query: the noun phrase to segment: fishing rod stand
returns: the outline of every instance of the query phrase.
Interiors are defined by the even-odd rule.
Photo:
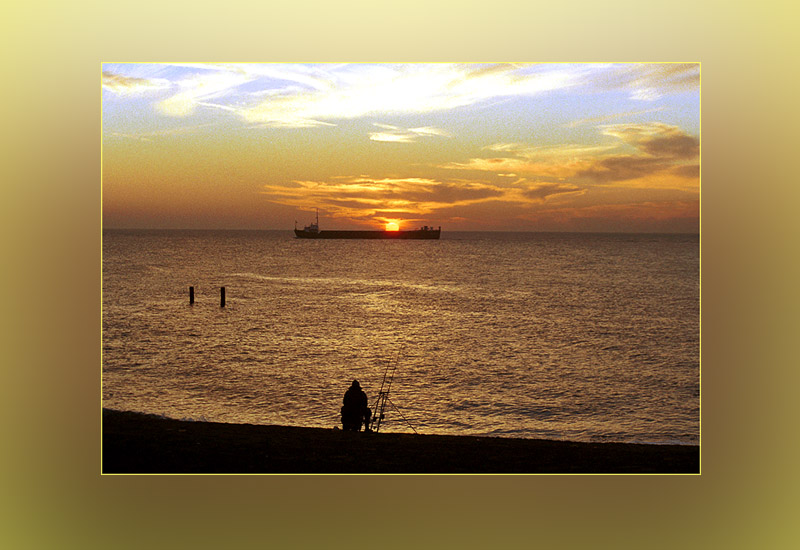
[[[414,433],[418,435],[417,431],[414,427],[406,418],[402,413],[398,407],[387,397],[387,401],[393,406],[395,410],[406,423],[412,430]]]
[[[378,403],[381,403],[379,412],[372,418],[370,431],[377,433],[379,430],[381,422],[385,417],[385,412],[386,403],[388,402],[400,416],[403,420],[411,429],[415,434],[420,435],[417,431],[404,415],[397,405],[394,404],[388,396],[388,392],[381,392],[378,399]]]

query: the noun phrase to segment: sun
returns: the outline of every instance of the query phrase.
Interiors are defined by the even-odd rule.
[[[396,222],[387,222],[385,225],[385,230],[388,231],[398,231],[399,229],[399,224]]]

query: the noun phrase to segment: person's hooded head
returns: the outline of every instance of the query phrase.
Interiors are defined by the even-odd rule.
[[[359,380],[353,380],[352,385],[351,383],[351,388],[358,389],[360,389],[360,385],[358,381]]]

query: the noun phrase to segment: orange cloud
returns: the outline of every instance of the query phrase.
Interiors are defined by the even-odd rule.
[[[527,188],[523,190],[523,195],[536,201],[543,202],[547,199],[559,195],[573,195],[585,193],[586,190],[572,184],[564,183],[539,183],[537,184],[530,184]]]
[[[628,124],[602,126],[603,134],[616,137],[628,144],[651,156],[664,159],[693,159],[699,155],[699,140],[695,137],[686,134],[676,127],[660,123],[652,123],[648,124]]]
[[[273,202],[297,207],[304,210],[310,210],[318,207],[333,217],[356,219],[369,219],[378,216],[390,216],[397,219],[428,215],[441,210],[492,202],[513,203],[523,205],[540,204],[555,197],[583,193],[583,189],[571,184],[559,183],[537,183],[521,179],[509,185],[501,186],[471,181],[452,181],[446,182],[425,178],[387,178],[379,179],[358,177],[354,178],[333,178],[328,181],[296,181],[289,185],[266,185],[263,191]]]
[[[689,189],[700,181],[696,162],[686,166],[683,162],[696,160],[699,155],[699,140],[676,127],[660,123],[610,125],[600,127],[603,135],[618,138],[618,144],[592,146],[576,145],[565,145],[553,147],[539,147],[516,143],[503,143],[490,146],[485,149],[513,155],[508,157],[473,158],[466,162],[446,164],[440,167],[445,169],[468,170],[501,173],[512,172],[536,180],[549,180],[556,179],[578,185],[592,184],[637,187]],[[634,149],[633,153],[619,153],[625,147]]]

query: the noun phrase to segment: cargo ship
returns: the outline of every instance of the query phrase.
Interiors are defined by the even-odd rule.
[[[301,230],[295,227],[294,232],[297,238],[314,239],[440,239],[441,227],[435,229],[432,227],[424,226],[415,230],[398,230],[394,231],[382,230],[319,230],[319,221],[317,212],[316,222],[306,226]]]

